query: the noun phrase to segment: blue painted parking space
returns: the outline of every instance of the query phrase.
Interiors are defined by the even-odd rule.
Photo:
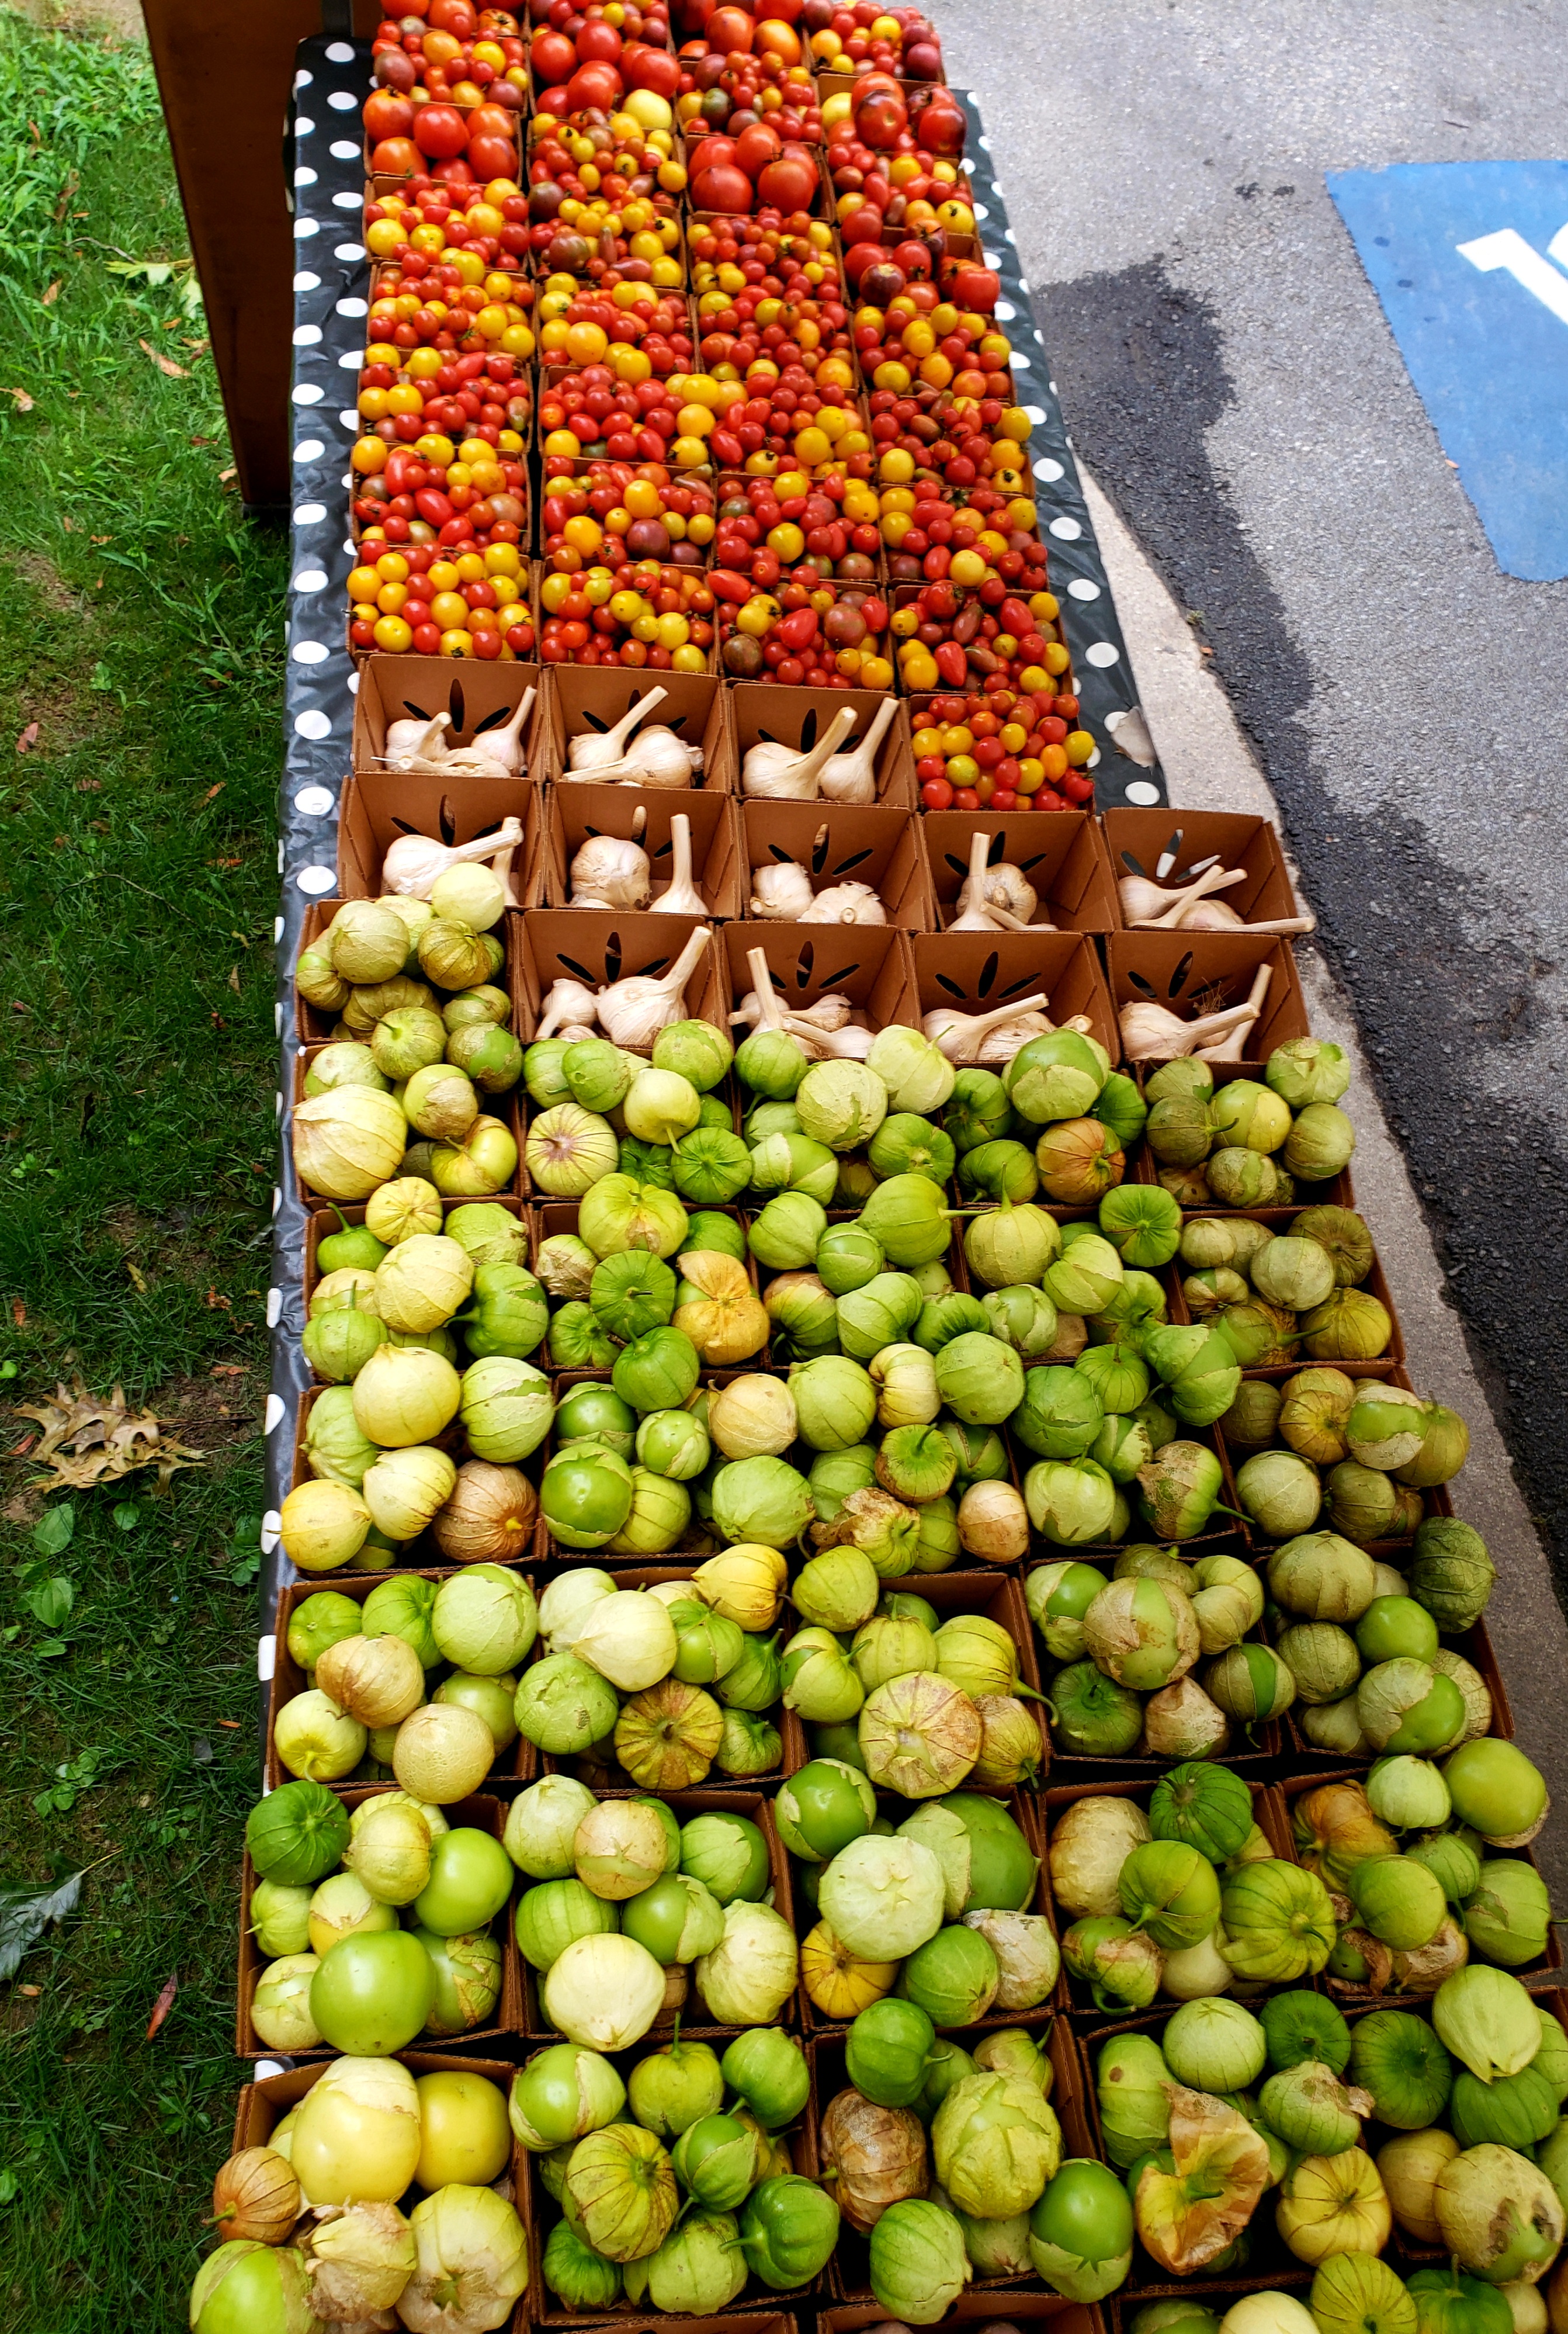
[[[1446,454],[1454,462],[1504,572],[1532,581],[1568,577],[1568,160],[1402,165],[1330,174],[1326,181]]]

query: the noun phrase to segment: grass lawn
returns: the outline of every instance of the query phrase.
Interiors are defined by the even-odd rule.
[[[185,232],[150,71],[142,49],[40,35],[0,16],[0,1403],[39,1403],[68,1378],[149,1404],[210,1458],[157,1499],[149,1476],[43,1500],[21,1449],[36,1430],[6,1413],[0,1451],[0,1887],[53,1881],[89,1866],[78,1911],[33,1948],[0,1993],[0,2320],[72,2334],[182,2325],[212,2175],[226,2147],[238,2072],[231,2044],[239,1828],[256,1784],[255,1519],[260,1515],[274,1119],[274,801],[280,768],[284,542],[242,521],[199,304],[184,293]],[[159,2033],[146,2039],[152,2006],[171,1977],[178,1990]],[[176,262],[161,282],[125,269]]]

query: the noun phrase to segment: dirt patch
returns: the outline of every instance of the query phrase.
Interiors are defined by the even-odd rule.
[[[119,43],[139,42],[146,38],[144,19],[138,0],[11,0],[12,11],[43,31],[66,33],[80,37],[99,37]]]
[[[48,557],[36,550],[14,555],[11,563],[15,571],[46,605],[59,612],[79,615],[84,612],[84,603],[68,586]]]
[[[150,1404],[161,1421],[176,1432],[179,1440],[210,1455],[255,1438],[263,1432],[265,1389],[258,1373],[243,1365],[220,1365],[216,1374],[182,1380],[159,1389]]]

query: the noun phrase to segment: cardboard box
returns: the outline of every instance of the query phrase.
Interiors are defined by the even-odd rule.
[[[270,2054],[273,2048],[257,2036],[249,2014],[255,1987],[269,1962],[258,1950],[249,1922],[248,1906],[257,1878],[247,1850],[242,1861],[238,1975],[236,2011],[236,2054],[253,2059]],[[440,2038],[444,2042],[468,2044],[494,2041],[522,2031],[521,1963],[507,1907],[493,1917],[492,1932],[502,1947],[502,1990],[486,2022],[458,2036]],[[445,1809],[451,1826],[478,1829],[499,1840],[504,1836],[506,1806],[492,1794],[479,1792]],[[350,1789],[341,1794],[351,1809],[385,1794],[392,1786],[372,1785]],[[313,2049],[287,2054],[293,2059],[325,2059],[340,2055],[325,2042]]]
[[[299,989],[295,982],[295,1031],[302,1046],[313,1047],[332,1041],[340,1017],[337,1011],[313,1007]],[[318,944],[332,924],[342,902],[334,897],[313,902],[306,907],[302,922],[299,954]],[[506,991],[509,988],[508,967],[515,952],[515,941],[522,928],[515,913],[507,911],[493,930],[504,950],[504,963],[491,984]],[[437,989],[438,1010],[452,992]],[[408,979],[423,979],[417,964]]]
[[[292,2068],[242,2087],[237,2103],[232,2152],[267,2145],[275,2126],[303,2098],[323,2073],[325,2061]],[[511,2062],[458,2056],[447,2052],[410,2050],[395,2054],[398,2062],[416,2077],[442,2071],[472,2075],[492,2081],[507,2096],[515,2069]]]
[[[1132,929],[1120,899],[1119,885],[1128,875],[1143,876],[1174,892],[1193,880],[1193,871],[1216,859],[1226,870],[1242,870],[1245,880],[1215,894],[1247,923],[1299,917],[1303,912],[1293,889],[1278,833],[1270,821],[1250,815],[1159,808],[1112,807],[1102,813],[1102,834],[1113,882],[1118,888],[1114,930]]]
[[[322,1241],[342,1228],[336,1220],[339,1211],[350,1228],[364,1224],[366,1210],[363,1203],[332,1203],[332,1209],[317,1208],[307,1219],[303,1293],[307,1314],[311,1299],[324,1275],[319,1262],[319,1250]],[[499,1205],[508,1214],[517,1220],[526,1236],[531,1230],[531,1218],[526,1203],[513,1192],[497,1195],[494,1201],[444,1199],[441,1203],[444,1220],[455,1209],[469,1205]]]
[[[996,2310],[1005,2307],[1005,2321],[1034,2334],[1106,2334],[1107,2322],[1099,2307],[1070,2303],[1043,2287],[989,2281],[970,2283],[937,2323],[941,2329],[996,2323]],[[884,2307],[873,2300],[860,2302],[837,2302],[817,2314],[816,2334],[871,2334],[873,2328],[889,2323]],[[1206,2282],[1205,2292],[1214,2290]]]
[[[1089,1019],[1092,1034],[1117,1063],[1121,1042],[1094,943],[1080,932],[1043,932],[1037,936],[1027,933],[944,933],[912,940],[917,994],[914,1012],[900,1017],[919,1026],[925,1014],[949,1006],[969,1015],[985,1015],[1009,1002],[1044,995],[1044,1012],[1058,1027],[1081,1017]]]
[[[1277,1046],[1311,1034],[1307,1008],[1289,940],[1246,935],[1143,932],[1112,932],[1105,945],[1109,987],[1117,1014],[1130,1002],[1153,1003],[1184,1019],[1195,1018],[1195,1002],[1214,1012],[1246,1002],[1259,970],[1266,966],[1271,976],[1259,1018],[1247,1027],[1242,1058],[1225,1073],[1240,1077],[1258,1069]],[[1129,1057],[1154,1064],[1169,1056],[1158,1052]]]
[[[829,992],[847,996],[857,1017],[874,1031],[892,1023],[915,1023],[913,971],[908,937],[894,927],[791,926],[774,923],[744,923],[726,926],[717,940],[728,981],[720,1018],[724,1022],[755,985],[747,956],[761,950],[784,1010],[812,1006]]]
[[[1358,1287],[1383,1305],[1391,1324],[1390,1341],[1382,1355],[1365,1360],[1317,1362],[1302,1348],[1295,1358],[1282,1364],[1256,1365],[1244,1369],[1244,1376],[1284,1379],[1309,1366],[1339,1367],[1353,1378],[1390,1376],[1402,1367],[1406,1356],[1398,1314],[1380,1261],[1374,1249],[1372,1265]],[[1217,1208],[1188,1211],[1185,1221],[1199,1213],[1265,1223],[1276,1236],[1288,1236],[1305,1206],[1298,1202],[1288,1208],[1245,1210]],[[1167,1285],[1170,1321],[1185,1325],[1195,1319],[1183,1285],[1190,1271],[1178,1258],[1168,1270]],[[1351,1205],[1349,1199],[1338,1196],[1339,1178],[1333,1186],[1323,1187],[1330,1195],[1326,1202],[1314,1198],[1309,1204]],[[1137,1180],[1156,1181],[1158,1176],[1152,1172]]]
[[[973,835],[979,831],[993,838],[987,863],[991,867],[1003,861],[1020,869],[1040,896],[1034,924],[1091,933],[1106,933],[1117,929],[1118,905],[1098,822],[1087,812],[1063,811],[1053,815],[1020,817],[1016,813],[927,811],[920,821],[937,903],[938,930],[946,931],[958,914],[958,895],[968,873]]]
[[[700,1816],[726,1812],[741,1815],[756,1825],[766,1845],[774,1906],[786,1921],[794,1919],[789,1859],[779,1841],[773,1818],[771,1794],[737,1783],[727,1790],[667,1791],[658,1794],[682,1826]],[[680,2033],[688,2040],[708,2039],[719,2055],[740,2029],[719,2027],[710,2018],[692,1979],[685,2007],[679,2012]],[[532,2041],[554,2042],[563,2039],[544,2019],[537,1972],[524,1961],[523,1966],[524,2030]],[[774,2022],[796,2034],[802,2032],[802,1994],[798,1986],[786,2001]],[[670,2037],[677,2013],[673,2007],[661,2011],[639,2054],[653,2049]],[[632,1791],[611,1791],[601,1796],[616,1799],[641,1796]]]
[[[485,1107],[480,1114],[498,1121],[509,1130],[518,1149],[518,1162],[509,1181],[499,1192],[469,1197],[526,1197],[530,1186],[522,1158],[524,1089],[522,1082],[502,1095],[480,1095]],[[293,1104],[305,1100],[304,1084],[310,1066],[322,1048],[321,1040],[308,1037],[294,1059]],[[301,1177],[299,1186],[302,1202],[311,1210],[335,1209],[341,1204],[318,1193]],[[312,1011],[299,999],[300,1015],[303,1019]],[[521,920],[505,919],[521,930]],[[417,1138],[411,1126],[409,1131],[410,1143]],[[312,1015],[314,1019],[325,1021],[326,1016]],[[325,1229],[337,1229],[335,1219]],[[305,937],[310,938],[308,919]]]
[[[937,910],[920,844],[920,824],[912,814],[889,806],[853,808],[821,802],[788,802],[751,799],[742,805],[746,873],[742,913],[751,920],[750,892],[756,870],[793,861],[808,871],[814,893],[851,880],[869,885],[881,899],[889,923],[909,931],[932,932],[938,926]]]
[[[622,915],[596,911],[551,909],[534,912],[518,924],[518,941],[511,951],[515,1030],[526,1046],[537,1031],[544,998],[557,979],[574,980],[595,991],[629,977],[666,975],[679,958],[693,932],[705,929],[697,918],[646,912]],[[684,988],[685,1016],[726,1027],[728,1011],[712,935]],[[651,1054],[651,1043],[624,1050]]]
[[[312,1595],[328,1589],[362,1606],[372,1590],[390,1577],[418,1577],[437,1585],[454,1577],[463,1567],[404,1565],[392,1577],[349,1571],[294,1577],[280,1588],[274,1623],[274,1670],[268,1691],[265,1779],[268,1791],[293,1779],[277,1757],[274,1744],[277,1718],[284,1704],[310,1688],[310,1679],[289,1653],[288,1630],[293,1613]],[[498,1782],[532,1781],[538,1774],[534,1747],[521,1736],[495,1760],[484,1781],[486,1789]],[[346,1778],[331,1787],[346,1798],[365,1786]],[[534,1587],[530,1570],[527,1584]]]
[[[1460,1655],[1478,1671],[1491,1699],[1491,1718],[1487,1737],[1510,1741],[1515,1739],[1515,1727],[1508,1695],[1484,1618],[1467,1631],[1444,1635],[1443,1650]],[[1284,1729],[1287,1750],[1299,1765],[1314,1769],[1342,1768],[1363,1775],[1371,1762],[1368,1752],[1344,1757],[1325,1750],[1309,1740],[1301,1723],[1302,1707],[1298,1701],[1285,1712]],[[1409,1558],[1409,1541],[1400,1543],[1374,1543],[1367,1551],[1376,1562],[1386,1562],[1401,1570]],[[1270,1548],[1255,1557],[1256,1567],[1265,1578]],[[1445,1500],[1441,1512],[1452,1513],[1452,1502]],[[1270,1643],[1277,1641],[1278,1625],[1270,1633]]]
[[[534,780],[544,776],[541,753],[552,682],[551,670],[533,661],[457,660],[414,655],[392,656],[377,652],[361,661],[351,741],[351,767],[356,774],[370,774],[380,769],[389,723],[399,719],[431,719],[445,711],[452,722],[442,741],[449,751],[467,747],[476,734],[503,727],[511,719],[530,688],[535,692],[523,728],[523,768],[518,775]]]
[[[743,770],[746,752],[761,741],[782,743],[799,752],[809,752],[842,706],[851,706],[856,713],[855,724],[838,751],[851,752],[857,741],[866,738],[890,696],[885,692],[812,689],[755,681],[735,683],[729,691],[737,770]],[[897,702],[874,755],[877,804],[911,811],[919,805],[908,709]],[[744,795],[744,776],[737,776],[736,783]]]
[[[396,774],[385,770],[351,777],[341,800],[337,857],[338,890],[341,899],[381,897],[385,890],[381,863],[388,847],[401,836],[419,834],[451,848],[495,833],[511,817],[524,829],[510,867],[511,906],[521,910],[538,904],[542,888],[542,834],[543,787],[527,779],[451,778]]]
[[[650,708],[646,726],[666,726],[687,746],[703,748],[703,768],[693,775],[692,788],[708,792],[734,792],[734,766],[727,725],[726,692],[717,675],[663,672],[617,666],[592,668],[562,664],[550,667],[552,692],[546,717],[545,775],[557,784],[580,783],[569,776],[568,746],[572,738],[612,729],[631,709],[661,690],[661,700]],[[627,792],[636,798],[663,790],[628,786]]]
[[[743,913],[743,871],[736,799],[723,790],[646,789],[587,782],[563,782],[549,787],[541,857],[540,904],[581,914],[591,911],[572,905],[570,871],[576,853],[590,837],[605,836],[639,842],[650,862],[655,912],[659,897],[670,886],[673,864],[673,822],[678,814],[688,820],[693,881],[710,917],[730,920]]]

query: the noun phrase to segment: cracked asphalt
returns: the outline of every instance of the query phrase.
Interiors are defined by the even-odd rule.
[[[1243,12],[1217,0],[1060,0],[1053,7],[936,0],[951,82],[974,89],[1075,448],[1196,627],[1277,798],[1328,964],[1352,998],[1380,1101],[1400,1143],[1562,1598],[1568,1602],[1568,1429],[1560,1316],[1568,1268],[1568,842],[1563,662],[1568,587],[1505,577],[1426,416],[1323,183],[1326,171],[1400,161],[1527,158],[1568,153],[1568,4],[1261,0]]]

